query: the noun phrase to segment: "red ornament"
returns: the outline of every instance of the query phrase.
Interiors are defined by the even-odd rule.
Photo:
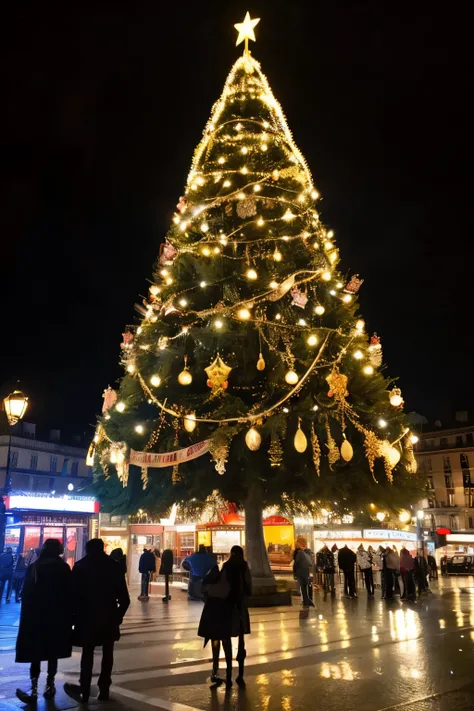
[[[213,384],[211,380],[209,379],[208,379],[206,384],[207,384],[208,387],[211,388],[213,387]]]
[[[222,387],[225,391],[228,387],[228,381],[226,381],[222,384]]]
[[[344,292],[352,294],[356,294],[360,288],[364,281],[364,279],[359,279],[359,274],[354,274],[344,288]]]
[[[179,201],[176,207],[181,214],[185,212],[188,206],[188,201],[186,197],[184,196],[180,196]]]
[[[122,348],[131,348],[134,338],[133,334],[129,331],[127,331],[123,333],[122,332],[123,342],[121,345]]]
[[[172,265],[174,260],[178,254],[178,250],[166,239],[165,242],[160,245],[159,258],[159,265]]]

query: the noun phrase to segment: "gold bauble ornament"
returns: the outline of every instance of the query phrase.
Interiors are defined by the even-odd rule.
[[[391,392],[389,397],[390,403],[393,407],[398,407],[403,406],[404,402],[401,391],[399,388],[393,388]]]
[[[299,379],[299,378],[296,372],[292,370],[290,370],[286,373],[285,378],[285,380],[288,384],[293,385],[297,384]]]
[[[260,353],[259,356],[256,367],[257,367],[257,370],[262,371],[265,369],[265,362],[262,353]]]
[[[351,444],[349,443],[347,439],[344,439],[344,440],[340,448],[340,450],[341,456],[344,461],[349,462],[353,457],[353,449]]]
[[[257,429],[253,427],[251,427],[246,434],[245,439],[246,444],[251,451],[256,451],[260,448],[261,442],[261,436]]]
[[[298,428],[295,435],[294,440],[294,446],[297,452],[302,453],[306,451],[308,442],[306,436],[302,430],[299,423]]]
[[[208,385],[212,390],[212,394],[215,395],[221,392],[227,388],[227,380],[232,368],[226,365],[225,363],[218,354],[212,364],[204,369],[208,377]]]
[[[178,376],[178,381],[181,385],[186,386],[192,383],[192,376],[188,369],[186,367]]]
[[[381,444],[381,448],[380,448],[382,456],[387,460],[391,468],[393,468],[397,465],[400,460],[401,454],[399,450],[391,444],[388,440],[384,440]]]
[[[190,413],[184,417],[184,428],[185,428],[187,432],[192,433],[194,430],[196,426],[196,417],[195,413]]]

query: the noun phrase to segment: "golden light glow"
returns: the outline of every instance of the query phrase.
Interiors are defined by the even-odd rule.
[[[313,346],[317,345],[318,341],[317,337],[313,334],[308,337],[307,342],[309,346]]]
[[[334,232],[335,231],[331,230],[327,232],[327,236],[330,240],[331,239],[334,237]]]
[[[135,432],[139,434],[143,434],[144,430],[144,429],[143,425],[139,424],[135,426]]]
[[[316,314],[321,316],[322,315],[324,314],[325,310],[324,306],[320,305],[317,305],[314,310]]]
[[[224,157],[220,157],[218,160],[218,163],[222,165],[223,164],[225,163],[225,159]]]
[[[237,196],[239,200],[244,200],[246,196],[245,197],[245,193],[241,192],[237,195]]]
[[[244,166],[241,170],[240,172],[245,175],[249,172],[248,171],[247,167]]]
[[[157,387],[161,384],[161,380],[160,376],[156,375],[154,375],[150,378],[150,382],[153,387]]]
[[[356,330],[360,332],[363,332],[365,327],[365,323],[364,320],[360,319],[356,321]]]
[[[362,351],[361,350],[357,350],[353,353],[353,357],[357,360],[359,360],[363,359],[364,356]]]
[[[118,401],[115,407],[115,408],[117,411],[121,413],[124,412],[125,408],[126,407],[124,402],[122,401]]]
[[[282,260],[282,256],[281,252],[277,249],[276,248],[273,254],[273,259],[278,262],[279,262]]]
[[[184,426],[186,430],[190,433],[193,432],[196,426],[196,417],[195,413],[190,413],[184,417]]]
[[[248,448],[252,451],[257,451],[261,444],[261,436],[257,429],[252,426],[248,431],[245,437],[245,441]]]
[[[260,217],[257,221],[257,225],[259,226],[263,226],[264,225],[264,221],[262,217]]]
[[[279,313],[278,313],[275,315],[275,319],[278,320],[282,319],[281,318],[281,314]]]
[[[283,216],[283,219],[286,221],[291,221],[296,216],[291,212],[292,211],[288,208]]]
[[[181,385],[189,385],[192,381],[192,376],[188,369],[183,369],[178,376],[178,380]]]
[[[319,198],[319,194],[316,190],[312,190],[311,195],[312,199],[316,200],[317,199]]]
[[[248,40],[256,41],[254,29],[260,21],[260,18],[251,19],[248,10],[243,21],[243,22],[234,24],[234,28],[237,30],[238,34],[236,45],[237,47],[241,42],[245,41],[245,48],[247,51],[248,45]]]
[[[136,332],[138,336],[139,335],[141,334],[143,329],[142,329],[141,325],[140,327],[138,327]]]
[[[253,188],[254,192],[258,192],[261,191],[261,186],[258,184],[254,185]]]
[[[172,284],[173,283],[173,279],[171,277],[167,277],[165,282],[168,286]]]
[[[412,444],[416,444],[419,440],[418,436],[417,436],[413,434],[410,436],[410,440]]]
[[[243,148],[242,146],[241,153],[245,155],[248,153],[248,148],[244,146]]]
[[[220,329],[224,326],[223,321],[219,319],[218,319],[214,321],[214,324],[215,328]]]
[[[204,288],[208,285],[207,284],[205,281],[201,281],[200,283],[200,287],[203,288]]]
[[[188,303],[186,299],[182,298],[181,300],[180,298],[179,305],[183,308],[187,306],[187,302]]]
[[[219,247],[217,247],[217,246],[213,248],[213,253],[217,255],[218,253],[219,255],[221,251]]]
[[[381,417],[378,421],[378,426],[383,429],[387,427],[387,421],[382,418]]]
[[[306,322],[304,318],[303,320],[302,318],[298,320],[298,325],[303,327],[306,326]]]
[[[322,274],[322,279],[325,281],[330,281],[330,280],[332,276],[331,272],[327,271]]]
[[[403,511],[399,514],[399,518],[400,522],[405,524],[409,522],[410,521],[412,517],[410,512],[408,511]]]
[[[352,295],[350,294],[344,294],[343,298],[342,296],[342,301],[345,303],[350,303],[352,300]]]
[[[265,152],[266,151],[268,147],[267,144],[263,143],[261,145],[261,150]]]
[[[292,370],[290,370],[286,373],[285,377],[285,381],[289,384],[294,385],[298,382],[299,378],[296,372]]]
[[[127,370],[129,373],[133,373],[135,370],[135,365],[133,363],[129,363],[127,366]]]
[[[326,250],[330,250],[334,248],[334,246],[332,242],[328,241],[326,242],[325,243],[325,248]]]
[[[150,294],[154,295],[155,296],[160,293],[160,288],[156,285],[151,285],[149,288]]]
[[[385,520],[386,516],[387,515],[383,512],[377,512],[376,517],[378,521],[382,522]]]
[[[204,246],[201,251],[204,256],[210,256],[211,252],[210,248],[206,246]]]
[[[204,223],[201,224],[201,228],[200,228],[202,232],[206,233],[209,229],[209,228],[208,224],[204,222]]]
[[[364,374],[368,375],[372,375],[374,372],[374,368],[370,365],[366,365],[363,369]]]
[[[230,187],[231,185],[231,184],[230,180],[226,179],[223,184],[224,187]]]
[[[162,269],[160,272],[161,276],[166,277],[170,274],[169,273],[167,269]]]
[[[270,288],[274,289],[278,287],[279,286],[278,282],[274,281],[271,281],[270,284]]]
[[[238,318],[242,320],[248,320],[250,317],[250,311],[246,308],[241,308],[237,313]]]
[[[246,277],[250,280],[256,280],[258,277],[258,275],[255,269],[248,269],[246,273]]]

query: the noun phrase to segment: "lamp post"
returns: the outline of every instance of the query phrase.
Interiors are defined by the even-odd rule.
[[[9,426],[12,427],[18,423],[23,417],[28,406],[28,397],[24,395],[21,391],[15,390],[3,399],[3,405]],[[3,551],[5,541],[6,521],[6,506],[3,497],[8,495],[11,487],[10,474],[10,457],[12,436],[10,431],[8,438],[8,444],[6,464],[4,485],[0,491],[0,552]]]

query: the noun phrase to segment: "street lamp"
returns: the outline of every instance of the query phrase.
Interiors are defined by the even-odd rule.
[[[23,418],[28,406],[28,397],[24,395],[21,391],[15,390],[3,399],[3,403],[7,419],[10,427],[14,426]],[[10,462],[11,444],[12,438],[11,433],[9,433],[4,485],[0,490],[0,553],[4,549],[6,525],[6,507],[3,497],[8,494],[11,486],[10,477]]]

